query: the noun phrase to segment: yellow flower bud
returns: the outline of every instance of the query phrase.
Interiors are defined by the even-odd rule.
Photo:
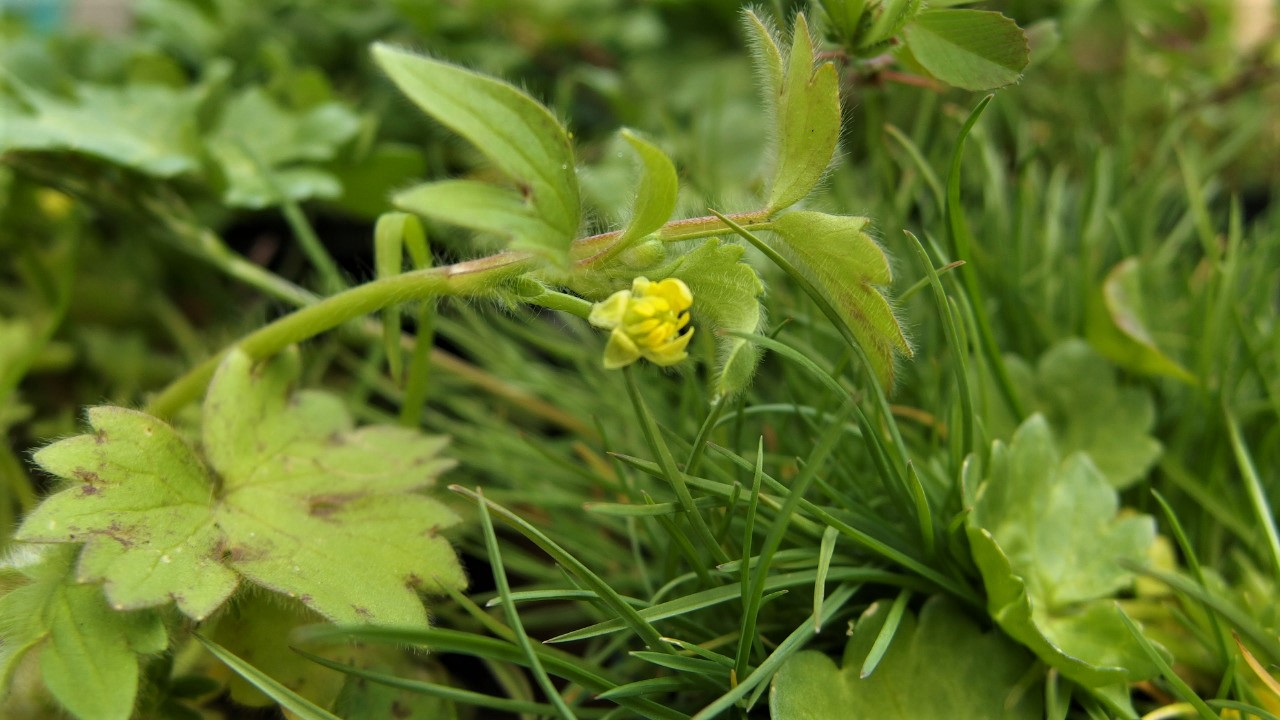
[[[604,366],[609,369],[621,368],[642,357],[661,366],[674,365],[687,357],[686,348],[693,334],[693,327],[682,333],[691,319],[688,312],[693,300],[692,293],[683,281],[672,277],[655,283],[642,276],[633,281],[632,290],[621,290],[593,307],[588,320],[592,325],[612,331],[604,355]]]

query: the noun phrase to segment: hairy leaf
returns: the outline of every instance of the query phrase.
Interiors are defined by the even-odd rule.
[[[678,189],[678,179],[674,165],[662,150],[632,132],[624,130],[621,135],[631,146],[641,163],[641,173],[631,217],[619,241],[623,246],[657,231],[670,218],[676,206]]]
[[[993,448],[987,478],[978,489],[966,530],[987,590],[989,611],[1003,629],[1065,675],[1089,687],[1151,677],[1159,671],[1126,631],[1119,609],[1110,598],[1133,583],[1133,574],[1121,566],[1121,561],[1143,562],[1156,533],[1152,517],[1144,515],[1118,515],[1118,495],[1087,457],[1077,452],[1063,460],[1054,445],[1048,422],[1037,414],[1021,426],[1008,446],[997,440]]]
[[[1018,81],[1030,58],[1026,35],[1014,21],[997,12],[966,9],[938,9],[921,12],[904,30],[907,46],[916,60],[937,78],[957,87],[972,90],[983,90],[1001,87]]]
[[[299,369],[295,352],[256,365],[244,352],[232,351],[215,375],[204,404],[203,459],[167,424],[141,412],[104,406],[88,411],[93,433],[64,440],[42,449],[35,458],[47,471],[71,481],[72,486],[48,498],[28,516],[17,535],[22,541],[85,542],[76,574],[81,581],[104,581],[107,598],[118,610],[174,603],[191,618],[204,619],[232,593],[242,578],[296,598],[333,621],[423,625],[427,618],[416,591],[463,586],[464,577],[449,544],[437,534],[457,519],[443,504],[418,493],[452,464],[437,457],[447,440],[396,427],[376,426],[355,429],[340,400],[320,392],[287,392]]]
[[[876,375],[885,388],[892,387],[896,354],[912,355],[911,348],[887,300],[876,287],[888,285],[892,279],[888,260],[883,251],[863,230],[869,221],[862,217],[838,216],[806,211],[794,211],[781,216],[770,226],[776,236],[783,241],[783,250],[813,278],[843,316],[846,323],[868,355]]]
[[[769,707],[775,720],[824,720],[832,718],[891,720],[915,720],[921,718],[1000,718],[1006,720],[1043,718],[1041,690],[1021,683],[1031,656],[998,631],[984,632],[954,604],[941,596],[929,599],[922,608],[918,620],[909,612],[903,617],[882,660],[868,677],[860,677],[860,668],[884,626],[891,605],[881,602],[874,603],[857,621],[839,669],[831,659],[817,651],[804,651],[790,658],[773,678]]]
[[[27,88],[20,96],[31,112],[25,113],[0,106],[4,119],[0,124],[0,153],[17,150],[71,152],[86,154],[154,176],[170,177],[195,170],[200,166],[196,113],[204,94],[202,89],[176,90],[168,87],[136,84],[114,87],[77,83],[73,99],[69,100]]]
[[[27,557],[31,564],[17,569],[30,581],[0,598],[0,689],[7,685],[16,664],[28,651],[39,648],[39,665],[45,685],[65,708],[78,718],[127,719],[132,715],[138,686],[138,653],[158,653],[167,646],[167,634],[158,614],[150,610],[128,613],[116,612],[106,604],[100,585],[76,583],[73,571],[75,554],[72,548],[55,547]]]
[[[765,81],[766,104],[775,116],[776,155],[768,205],[772,212],[791,206],[807,195],[819,181],[830,163],[837,144],[840,127],[840,108],[837,73],[830,62],[823,63],[815,69],[812,39],[803,14],[796,16],[790,53],[784,58],[770,28],[753,13],[747,12],[746,23],[757,66]]]
[[[714,333],[722,329],[748,333],[755,332],[762,322],[763,314],[759,299],[764,287],[754,269],[740,261],[745,250],[736,244],[724,244],[713,238],[655,273],[655,278],[678,277],[688,285],[693,295],[692,313],[700,331]],[[733,394],[746,387],[754,374],[760,351],[755,345],[739,338],[716,334],[718,371],[715,390],[716,394]]]
[[[373,49],[374,58],[401,90],[419,107],[449,129],[467,139],[516,184],[515,199],[527,207],[527,214],[551,230],[531,234],[512,232],[512,247],[535,252],[563,265],[581,219],[580,200],[573,155],[566,130],[544,106],[511,85],[460,67],[378,43]],[[433,204],[416,210],[449,222],[456,222],[456,214],[438,216],[449,208]]]
[[[234,206],[260,208],[278,203],[284,199],[333,198],[341,194],[341,186],[336,178],[316,164],[334,158],[340,146],[353,137],[359,127],[359,118],[341,104],[330,102],[302,111],[292,111],[282,106],[261,88],[252,87],[229,100],[208,143],[209,151],[219,164],[227,183],[223,201]]]

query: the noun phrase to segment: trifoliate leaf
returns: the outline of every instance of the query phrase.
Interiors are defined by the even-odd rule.
[[[254,87],[241,92],[227,103],[214,133],[208,141],[209,151],[220,165],[227,183],[223,201],[234,206],[259,208],[277,204],[285,199],[336,198],[342,189],[336,178],[316,164],[333,159],[342,144],[351,139],[359,128],[359,117],[339,103],[326,103],[304,111],[290,111],[260,88]]]
[[[1195,376],[1159,349],[1148,328],[1141,284],[1141,267],[1137,258],[1128,258],[1115,266],[1107,276],[1097,294],[1089,304],[1086,324],[1088,340],[1100,353],[1121,367],[1136,373],[1168,376],[1190,384],[1195,384]]]
[[[18,569],[31,581],[0,597],[0,688],[7,686],[13,669],[25,653],[38,647],[41,675],[50,692],[69,712],[80,718],[125,720],[132,716],[138,685],[138,653],[156,653],[165,649],[168,637],[158,614],[153,611],[118,613],[109,607],[98,584],[78,584],[74,577],[75,549],[57,547],[29,556],[33,564]]]
[[[1089,688],[1151,677],[1159,671],[1129,635],[1112,596],[1133,584],[1133,576],[1120,562],[1142,563],[1155,536],[1154,519],[1145,515],[1119,515],[1118,495],[1085,454],[1076,453],[1063,460],[1054,445],[1048,422],[1037,414],[1021,426],[1009,444],[995,442],[986,479],[978,489],[966,527],[972,550],[987,589],[989,611],[1002,628],[1064,674]]]
[[[1161,445],[1150,433],[1155,421],[1155,407],[1149,392],[1141,388],[1119,385],[1113,368],[1086,343],[1078,339],[1068,339],[1053,346],[1040,358],[1034,373],[1018,358],[1007,358],[1006,363],[1015,382],[1024,389],[1024,401],[1029,410],[1045,415],[1063,452],[1081,451],[1089,454],[1094,464],[1115,488],[1122,489],[1142,478],[1163,451]],[[991,426],[996,437],[1009,438],[1013,421],[996,415]],[[992,407],[1000,406],[999,401],[991,403]]]
[[[838,216],[806,211],[794,211],[783,215],[772,223],[771,229],[783,243],[782,249],[812,277],[842,315],[847,325],[867,354],[877,377],[885,388],[892,388],[896,354],[909,356],[913,353],[887,300],[876,287],[888,285],[892,279],[888,260],[882,249],[864,230],[869,220],[862,217]]]
[[[1032,657],[997,630],[984,632],[953,603],[942,597],[933,597],[922,607],[918,621],[909,611],[904,615],[883,658],[869,677],[860,677],[860,669],[886,622],[888,603],[875,603],[857,620],[840,668],[827,656],[817,651],[804,651],[790,658],[773,678],[769,706],[775,720],[826,720],[834,718],[889,720],[918,720],[924,718],[986,718],[1016,720],[1042,718],[1042,691],[1021,682]]]
[[[753,376],[760,352],[757,346],[740,338],[718,334],[719,329],[749,333],[755,332],[764,318],[759,299],[764,287],[754,269],[740,261],[745,250],[736,244],[723,244],[718,240],[712,239],[655,272],[654,278],[677,277],[684,281],[693,294],[692,316],[701,333],[715,333],[718,352],[715,394],[719,395],[736,393],[746,387]]]
[[[372,50],[376,62],[415,104],[449,129],[467,139],[516,185],[512,197],[526,208],[526,213],[551,231],[531,233],[508,231],[512,238],[511,247],[537,253],[558,264],[566,264],[568,251],[580,225],[581,211],[575,165],[567,131],[546,108],[525,93],[508,84],[459,67],[378,43]],[[457,214],[436,215],[437,211],[447,213],[449,209],[432,206],[408,208],[450,222],[457,222]]]
[[[786,72],[778,98],[771,105],[776,108],[777,155],[768,204],[769,211],[774,212],[789,207],[808,195],[824,174],[834,154],[839,136],[841,115],[837,74],[833,64],[825,62],[814,69],[814,53],[810,33],[803,14],[798,14],[794,26],[791,50],[785,61]],[[765,57],[771,65],[773,55],[766,52]]]
[[[1015,22],[997,12],[966,9],[937,9],[921,12],[904,30],[906,44],[916,61],[939,79],[954,86],[970,90],[985,90],[1001,87],[1016,82],[1030,59],[1027,36]]]
[[[78,83],[71,101],[28,88],[21,92],[21,98],[31,113],[3,111],[4,121],[0,123],[0,154],[10,151],[49,151],[82,153],[124,166],[148,175],[170,177],[198,169],[199,152],[196,113],[204,93],[202,89],[177,90],[161,86],[133,84],[115,87]]]
[[[74,485],[47,499],[28,516],[18,533],[18,540],[86,543],[76,572],[80,581],[103,581],[108,601],[120,610],[174,603],[191,618],[204,619],[227,599],[242,579],[296,598],[326,617],[339,622],[422,625],[427,617],[416,591],[464,586],[465,579],[450,546],[438,532],[458,520],[442,503],[415,492],[430,485],[452,462],[437,457],[447,441],[398,427],[374,426],[355,429],[340,400],[322,392],[287,392],[298,373],[297,354],[287,353],[257,365],[241,351],[231,352],[211,382],[203,410],[203,458],[163,421],[136,411],[102,406],[88,411],[94,433],[63,440],[38,452],[36,462]]]

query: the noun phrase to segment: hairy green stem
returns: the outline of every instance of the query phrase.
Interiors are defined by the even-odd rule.
[[[501,253],[486,258],[383,278],[334,295],[277,320],[246,336],[232,346],[240,348],[254,358],[266,358],[293,344],[307,339],[357,318],[391,305],[446,296],[475,297],[491,293],[499,283],[528,271],[536,266],[536,260],[527,253]],[[201,394],[222,358],[230,351],[230,346],[202,363],[174,382],[149,403],[147,412],[160,417],[168,417]]]
[[[256,358],[267,358],[290,345],[313,337],[354,319],[392,305],[447,296],[476,297],[492,294],[499,284],[537,268],[537,259],[529,253],[507,252],[447,266],[415,271],[376,280],[319,300],[307,292],[234,255],[212,232],[186,227],[182,235],[198,238],[200,253],[237,277],[278,296],[282,295],[304,307],[245,336],[181,376],[152,399],[145,410],[159,417],[171,416],[202,393],[222,359],[235,346]],[[731,228],[719,215],[668,222],[656,235],[665,242],[704,238],[731,232]],[[610,256],[622,233],[610,232],[577,240],[574,244],[575,266],[586,269]],[[586,300],[548,290],[524,301],[587,318],[591,306]],[[767,210],[726,216],[745,227],[762,227],[768,222]],[[583,258],[583,251],[596,251]]]

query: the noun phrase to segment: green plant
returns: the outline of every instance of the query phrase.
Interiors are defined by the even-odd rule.
[[[637,61],[610,80],[649,88],[644,110],[623,92],[602,93],[619,116],[689,118],[706,131],[574,135],[530,94],[479,73],[379,43],[372,58],[411,101],[472,149],[430,140],[434,180],[406,187],[406,174],[383,172],[366,210],[396,188],[372,235],[372,281],[353,285],[297,202],[348,206],[354,146],[375,147],[368,113],[337,97],[283,102],[301,83],[295,66],[275,88],[211,61],[195,87],[77,87],[69,98],[11,75],[5,102],[28,132],[1,137],[13,205],[0,224],[49,232],[49,246],[9,240],[20,290],[0,296],[6,314],[0,420],[40,438],[76,433],[71,413],[52,416],[40,368],[95,367],[120,405],[159,385],[141,412],[107,405],[89,411],[92,431],[42,447],[33,459],[61,484],[42,503],[13,451],[0,470],[22,517],[0,584],[0,653],[15,713],[41,713],[44,690],[79,717],[185,716],[274,703],[301,717],[460,716],[469,708],[554,717],[829,716],[844,709],[884,716],[1124,717],[1147,711],[1275,713],[1277,545],[1274,515],[1276,326],[1270,315],[1278,240],[1274,208],[1247,220],[1241,202],[1220,200],[1222,177],[1254,173],[1240,149],[1264,127],[1249,101],[1186,106],[1160,92],[1138,93],[1098,155],[1036,149],[1043,84],[1094,92],[1068,60],[1041,59],[1045,76],[964,110],[913,82],[868,85],[892,48],[905,68],[966,88],[1004,85],[1027,65],[1026,39],[1011,21],[974,10],[922,9],[917,3],[818,3],[821,33],[799,14],[785,43],[763,11],[744,16],[771,127],[770,171],[758,179],[722,175],[746,153],[723,151],[751,117],[716,113],[752,98],[737,65],[700,64],[657,93],[670,61]],[[217,228],[253,206],[281,208],[317,293],[231,251]],[[205,307],[236,307],[214,281],[221,272],[297,310],[192,328],[187,307],[137,314],[161,278],[182,277]],[[100,273],[134,288],[106,327],[129,328],[123,340],[91,332],[73,286]],[[102,127],[82,137],[43,120],[138,106],[171,132]],[[180,255],[143,242],[112,247],[87,209],[161,231]],[[1106,15],[1061,14],[1067,48]],[[814,44],[827,36],[851,62],[844,75]],[[1128,131],[1142,113],[1165,122],[1160,138]],[[180,348],[181,363],[149,356],[153,347]],[[1152,170],[1131,185],[1122,171],[1145,163]],[[454,496],[428,489],[441,476]]]

